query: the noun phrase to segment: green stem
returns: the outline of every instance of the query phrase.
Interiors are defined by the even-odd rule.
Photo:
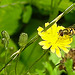
[[[17,69],[16,71],[18,63],[19,59],[20,54],[16,60],[15,67],[15,75],[17,75]]]
[[[7,49],[5,47],[5,64],[7,61]],[[4,71],[5,75],[7,75],[7,73],[6,68]]]
[[[49,25],[43,30],[45,31],[49,28],[56,22],[60,20],[63,16],[67,14],[74,8],[75,8],[75,3],[74,3],[70,6],[62,13],[52,21],[49,23]]]
[[[75,8],[75,3],[74,3],[66,9],[63,13],[63,16],[67,14],[74,8]]]
[[[15,56],[9,60],[0,71],[0,72],[5,69],[8,65],[14,58]],[[19,55],[18,53],[16,57],[20,56]]]
[[[7,59],[8,55],[7,57],[8,47],[8,43],[9,45],[8,41],[6,41],[5,46],[5,64],[7,61]],[[7,75],[7,69],[4,70],[5,75]]]
[[[34,37],[30,40],[22,51],[23,51],[30,45],[36,41],[39,37],[37,34],[35,37]]]

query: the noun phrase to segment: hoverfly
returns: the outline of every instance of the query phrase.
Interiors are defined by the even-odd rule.
[[[75,24],[71,26],[62,30],[61,28],[59,31],[59,35],[61,36],[65,35],[69,35],[70,36],[75,35]]]

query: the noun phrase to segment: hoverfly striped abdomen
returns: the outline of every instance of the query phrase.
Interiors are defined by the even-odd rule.
[[[69,35],[70,36],[75,35],[75,28],[71,28],[74,26],[75,26],[75,23],[72,27],[63,29],[64,30],[60,29],[59,32],[60,37],[61,36],[65,35]]]

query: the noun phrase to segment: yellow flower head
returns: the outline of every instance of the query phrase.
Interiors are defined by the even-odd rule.
[[[39,36],[40,35],[43,40],[43,41],[39,42],[39,44],[42,45],[43,50],[44,49],[49,49],[50,47],[51,52],[55,53],[53,52],[55,52],[58,57],[61,57],[60,49],[61,49],[66,53],[68,53],[69,50],[67,48],[71,46],[69,45],[72,41],[72,37],[68,36],[70,35],[66,35],[60,36],[59,34],[59,30],[62,29],[66,29],[62,26],[57,26],[57,25],[55,22],[50,28],[45,31],[44,30],[42,27],[38,27],[37,31],[38,29],[38,32]],[[49,24],[50,23],[45,23],[45,27],[47,27]]]

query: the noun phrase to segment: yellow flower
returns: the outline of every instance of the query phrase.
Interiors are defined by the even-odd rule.
[[[68,36],[70,35],[65,35],[61,36],[58,34],[60,29],[66,29],[62,26],[57,26],[56,22],[55,24],[53,24],[50,28],[45,31],[44,30],[42,27],[38,27],[37,31],[38,29],[38,35],[40,35],[43,40],[44,41],[39,42],[39,45],[42,45],[42,48],[45,49],[49,49],[50,47],[51,52],[56,53],[57,56],[60,57],[61,57],[60,49],[61,49],[66,53],[68,53],[69,50],[67,48],[71,46],[69,45],[72,41],[72,37]],[[49,24],[50,23],[45,23],[45,27],[47,27]]]

